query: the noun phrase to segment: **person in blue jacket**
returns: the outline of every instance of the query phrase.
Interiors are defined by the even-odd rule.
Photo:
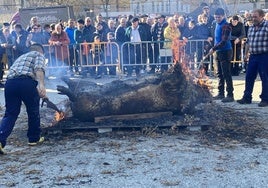
[[[218,85],[218,95],[214,98],[217,99],[221,99],[223,103],[224,102],[233,102],[234,100],[233,93],[234,87],[233,89],[233,84],[231,72],[231,64],[232,52],[233,54],[230,38],[231,40],[231,27],[229,23],[227,21],[225,15],[224,9],[220,8],[218,8],[215,12],[214,17],[216,21],[215,36],[214,45],[211,49],[209,53],[211,54],[216,51],[217,75],[219,80]],[[227,96],[225,97],[225,84],[226,82],[226,86]]]

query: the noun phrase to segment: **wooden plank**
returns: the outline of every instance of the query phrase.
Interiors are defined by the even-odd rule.
[[[105,116],[95,117],[95,123],[98,123],[109,120],[109,121],[111,120],[115,121],[120,120],[129,120],[144,119],[155,118],[163,116],[167,117],[172,116],[173,113],[171,112],[154,112],[152,113],[147,113],[133,114],[117,115]]]
[[[91,123],[84,122],[79,125],[69,126],[58,126],[48,127],[42,130],[45,132],[50,134],[66,132],[81,131],[96,131],[100,133],[109,132],[116,130],[129,130],[145,128],[170,128],[174,125],[170,122],[164,123],[160,123],[158,126],[154,125],[146,124],[146,126],[140,125],[142,124],[134,125],[136,124],[127,125],[115,124],[103,125],[92,123]],[[185,124],[184,123],[175,128],[179,130],[183,130],[187,129],[191,131],[207,131],[211,125],[204,123],[201,124],[199,123],[191,125]]]
[[[77,126],[59,126],[49,127],[42,129],[43,131],[44,132],[52,134],[55,133],[61,133],[66,131],[70,132],[75,131],[98,131],[99,133],[102,132],[109,132],[115,130],[121,130],[136,129],[145,128],[141,125],[133,125],[133,124],[128,126],[126,125],[119,125],[115,124],[105,125],[101,125],[97,124],[95,125],[84,123]],[[169,128],[173,125],[169,124],[160,124],[159,126],[151,125],[146,125],[147,128],[152,127],[165,128]],[[105,131],[108,130],[110,131]]]

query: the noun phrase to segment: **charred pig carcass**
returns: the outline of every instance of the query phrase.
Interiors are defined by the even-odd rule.
[[[188,79],[182,71],[180,64],[178,63],[170,69],[166,73],[157,75],[147,76],[135,79],[116,80],[106,84],[99,85],[86,79],[77,79],[63,78],[64,82],[68,85],[68,88],[63,86],[57,86],[57,90],[62,94],[66,94],[69,98],[73,116],[81,121],[89,121],[93,122],[95,117],[115,115],[133,114],[157,112],[165,112],[170,111],[177,114],[184,113],[190,113],[198,103],[211,101],[211,95],[208,89],[196,84],[190,79]]]

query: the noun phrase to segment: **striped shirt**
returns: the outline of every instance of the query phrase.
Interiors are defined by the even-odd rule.
[[[28,76],[33,78],[34,80],[35,78],[35,73],[37,70],[41,70],[45,72],[45,56],[40,53],[36,51],[32,51],[30,52],[29,52],[20,56],[13,64],[10,68],[7,77],[7,79],[10,79],[15,78],[21,76]]]
[[[248,38],[247,42],[249,45],[249,50],[250,54],[259,54],[268,53],[268,21],[263,20],[258,26],[259,27],[253,26],[251,26],[248,31]]]

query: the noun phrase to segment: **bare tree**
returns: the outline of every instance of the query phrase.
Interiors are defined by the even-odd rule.
[[[108,18],[108,9],[110,4],[110,0],[101,0],[103,7],[104,10],[106,14],[106,18]]]

